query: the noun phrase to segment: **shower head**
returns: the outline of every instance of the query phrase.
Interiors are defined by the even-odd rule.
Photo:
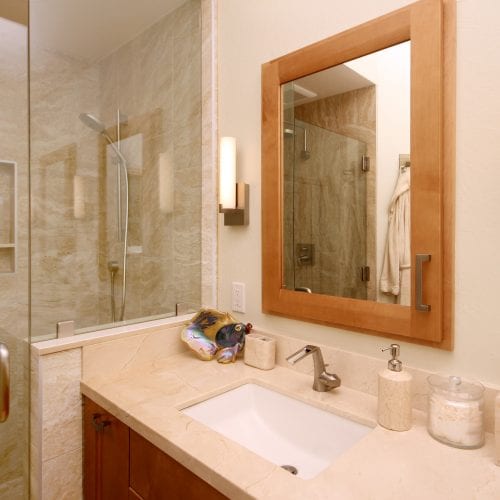
[[[104,133],[105,131],[105,127],[103,123],[97,118],[91,114],[89,113],[83,113],[79,115],[80,120],[86,125],[86,126],[99,133]]]
[[[83,113],[79,115],[80,120],[88,127],[104,136],[115,153],[119,157],[120,163],[124,166],[126,165],[126,161],[120,150],[108,134],[104,125],[98,118],[89,113]]]

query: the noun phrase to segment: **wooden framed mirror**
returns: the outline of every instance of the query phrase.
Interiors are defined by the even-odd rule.
[[[262,65],[262,202],[263,312],[396,338],[450,350],[453,346],[453,288],[455,117],[455,0],[422,0]],[[395,140],[403,126],[396,126],[387,112],[407,123],[407,139]],[[399,261],[390,245],[399,240]],[[396,102],[396,94],[407,95],[407,104]],[[399,283],[385,283],[388,273]],[[398,192],[407,168],[405,188]],[[393,131],[382,124],[384,119],[393,126]],[[399,233],[392,228],[398,216]],[[404,206],[402,201],[401,192],[407,193]],[[388,109],[382,106],[384,94]],[[403,82],[394,88],[394,80]],[[390,180],[383,186],[381,178]]]

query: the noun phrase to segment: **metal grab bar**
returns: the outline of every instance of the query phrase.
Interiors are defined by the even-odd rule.
[[[421,311],[429,312],[431,309],[431,305],[425,304],[423,302],[423,271],[422,267],[424,262],[431,262],[431,254],[416,254],[416,302],[415,306],[416,310]]]
[[[10,394],[10,378],[9,355],[9,351],[6,345],[0,342],[0,423],[5,422],[9,416]]]

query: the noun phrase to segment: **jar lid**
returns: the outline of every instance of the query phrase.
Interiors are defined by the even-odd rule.
[[[457,376],[444,376],[435,374],[428,377],[427,379],[429,384],[435,391],[440,393],[450,399],[457,400],[476,400],[482,397],[485,388],[478,382],[474,382],[468,381]]]

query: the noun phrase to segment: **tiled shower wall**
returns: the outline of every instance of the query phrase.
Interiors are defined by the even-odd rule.
[[[115,260],[121,265],[121,243],[117,240],[116,163],[103,137],[83,125],[77,117],[83,112],[92,113],[104,123],[110,136],[116,138],[117,110],[122,112],[121,139],[133,143],[133,152],[128,151],[130,195],[126,319],[145,317],[173,312],[178,301],[197,307],[201,304],[202,209],[201,62],[201,9],[199,0],[190,0],[123,46],[98,61],[84,61],[36,45],[36,19],[33,20],[32,71],[32,194],[33,214],[32,253],[32,323],[34,336],[54,334],[57,321],[74,319],[77,329],[111,322],[109,261]],[[116,277],[115,297],[120,304],[121,271]]]
[[[104,123],[116,123],[116,110],[120,109],[127,117],[121,136],[138,139],[142,150],[142,165],[129,165],[130,204],[129,246],[138,249],[138,253],[130,254],[128,260],[129,265],[126,318],[149,316],[175,310],[175,302],[184,302],[195,305],[200,305],[201,211],[201,14],[199,1],[189,1],[99,63],[100,100],[99,107]],[[100,323],[109,321],[109,276],[106,260],[119,260],[122,244],[117,242],[114,203],[106,193],[100,192],[99,206],[108,208],[99,214],[99,224],[106,232],[106,237],[100,239],[99,281],[101,298]],[[108,182],[102,183],[112,189],[116,181],[114,169],[108,169]],[[159,187],[170,175],[173,181],[172,191]]]
[[[28,160],[27,53],[27,31],[25,26],[0,18],[0,161],[17,162],[17,190],[15,198],[17,209],[17,220],[15,249],[0,249],[0,253],[15,253],[16,264],[15,269],[11,266],[3,267],[0,273],[0,342],[5,343],[10,351],[11,381],[10,414],[6,422],[1,424],[0,437],[0,498],[18,499],[22,498],[28,469],[28,414],[29,400],[28,381],[29,377],[28,300]],[[13,215],[9,198],[15,193],[2,191],[0,198],[0,218],[3,223],[14,224]],[[4,178],[0,177],[1,185],[12,184]],[[3,239],[0,244],[8,243]]]
[[[35,16],[32,22],[30,97],[31,113],[31,202],[32,246],[31,261],[32,337],[54,333],[57,321],[81,318],[79,326],[97,324],[99,305],[97,274],[97,194],[98,180],[95,166],[98,140],[97,134],[85,128],[78,119],[79,113],[97,107],[98,72],[95,67],[87,63],[37,46],[37,21]],[[83,205],[80,215],[75,214],[74,193],[74,176],[79,178],[83,188]]]

